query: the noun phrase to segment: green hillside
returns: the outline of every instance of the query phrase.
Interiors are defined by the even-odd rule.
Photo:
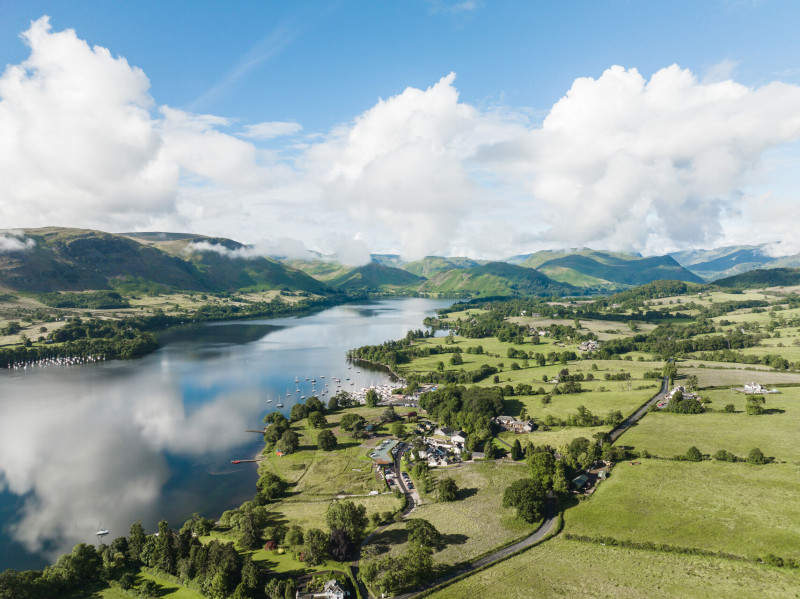
[[[781,286],[789,286],[800,285],[800,268],[773,268],[769,269],[758,269],[714,281],[714,285],[729,288],[743,288]]]
[[[246,288],[271,289],[285,288],[316,292],[330,291],[326,286],[305,274],[265,258],[245,258],[229,257],[214,251],[186,252],[191,241],[202,240],[232,249],[245,247],[237,242],[187,234],[145,233],[140,240],[135,234],[121,235],[89,230],[49,227],[22,231],[24,235],[35,243],[31,249],[0,254],[0,287],[11,290],[37,292],[98,290],[110,288],[215,291],[224,291]]]
[[[260,256],[246,257],[228,256],[212,250],[193,250],[186,253],[186,259],[193,263],[203,275],[215,288],[224,289],[263,290],[285,288],[320,293],[331,291],[328,286],[303,272],[286,266],[274,260]]]
[[[422,285],[419,290],[431,293],[460,294],[476,297],[499,296],[530,296],[575,295],[586,293],[586,289],[580,289],[571,285],[555,281],[533,269],[500,262],[491,262],[487,264],[466,269],[458,269],[438,273]]]
[[[422,277],[429,278],[439,272],[455,269],[469,268],[482,265],[487,262],[474,260],[464,257],[452,257],[428,256],[423,259],[405,264],[402,268],[407,271]]]
[[[383,290],[403,288],[413,289],[425,281],[425,279],[414,274],[401,269],[383,265],[375,262],[371,262],[365,265],[353,268],[326,282],[335,289],[345,290]]]
[[[282,263],[295,269],[303,272],[320,281],[325,282],[344,274],[353,268],[350,266],[335,262],[320,260],[305,260],[298,259],[294,260],[281,260]]]
[[[611,289],[617,289],[644,284],[656,280],[680,280],[690,282],[702,282],[701,278],[681,266],[670,256],[659,256],[643,257],[631,254],[604,252],[585,249],[574,251],[541,251],[529,256],[519,265],[530,268],[535,268],[555,280],[578,286]]]

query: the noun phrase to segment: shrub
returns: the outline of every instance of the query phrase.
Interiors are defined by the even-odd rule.
[[[685,455],[685,459],[689,461],[698,462],[703,460],[703,456],[699,450],[696,446],[692,446],[687,451]]]

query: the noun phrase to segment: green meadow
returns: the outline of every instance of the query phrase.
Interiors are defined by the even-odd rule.
[[[749,415],[745,412],[746,398],[744,394],[733,393],[729,390],[706,390],[701,393],[713,401],[709,406],[714,411],[693,415],[675,414],[656,411],[647,414],[643,419],[620,438],[620,443],[635,447],[638,451],[646,450],[653,455],[664,457],[683,455],[693,444],[704,454],[712,454],[721,449],[729,451],[740,457],[746,457],[751,448],[758,447],[768,456],[794,463],[800,463],[800,445],[797,441],[797,433],[800,428],[800,387],[780,387],[780,394],[767,394],[764,406],[767,412],[760,415]],[[735,413],[723,413],[723,408],[730,403],[734,405]]]
[[[676,362],[681,376],[694,375],[698,377],[698,385],[701,389],[705,387],[742,387],[745,383],[754,381],[765,386],[789,384],[795,384],[800,385],[800,373],[777,371],[765,365],[754,365],[735,363],[724,363],[681,359]],[[684,382],[679,379],[676,384]]]
[[[497,599],[588,598],[639,599],[751,599],[755,597],[770,599],[796,598],[800,593],[800,572],[767,567],[751,563],[723,559],[646,551],[571,541],[557,537],[432,594],[431,599],[462,599],[468,597],[480,597]]]
[[[756,465],[710,461],[690,462],[646,459],[632,465],[624,461],[614,467],[608,480],[600,484],[593,496],[565,512],[565,531],[574,534],[642,542],[664,543],[673,546],[723,552],[750,558],[773,554],[783,557],[800,558],[800,503],[796,500],[800,493],[800,467],[788,464]]]
[[[450,476],[455,480],[459,490],[457,500],[453,502],[436,502],[435,492],[424,498],[421,505],[412,512],[409,518],[420,518],[430,521],[445,538],[446,547],[433,555],[435,563],[450,564],[471,559],[493,548],[525,536],[537,528],[516,518],[515,508],[502,508],[502,497],[506,487],[516,480],[527,475],[527,469],[523,463],[498,462],[490,461],[432,470],[431,474],[435,481],[444,476]],[[408,541],[403,522],[392,525],[371,539],[370,545],[384,547],[393,553],[401,553]]]
[[[556,428],[546,431],[537,431],[530,433],[522,433],[504,432],[500,433],[499,438],[512,445],[518,439],[524,448],[529,442],[535,445],[542,445],[557,448],[565,446],[575,438],[582,437],[592,440],[594,435],[599,432],[609,433],[612,426],[601,426],[597,427],[568,427]]]

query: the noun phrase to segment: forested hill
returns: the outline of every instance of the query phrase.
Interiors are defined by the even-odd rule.
[[[244,257],[235,252],[245,247],[236,241],[207,238],[186,234],[143,234],[140,240],[132,234],[121,235],[91,230],[49,227],[15,232],[19,249],[0,253],[0,287],[9,290],[39,292],[120,289],[139,291],[161,290],[229,291],[239,289],[284,289],[324,293],[331,291],[328,286],[297,270],[263,257]],[[191,244],[202,240],[204,249],[192,249]],[[165,248],[159,247],[159,243],[172,243],[173,247]]]
[[[727,288],[743,288],[781,286],[791,286],[800,284],[800,268],[774,268],[770,269],[758,269],[714,281],[714,285]]]
[[[557,296],[586,294],[588,290],[578,288],[568,284],[558,282],[535,270],[501,262],[491,262],[484,265],[470,268],[445,271],[437,274],[419,287],[420,291],[448,294],[458,294],[475,297],[502,296]]]

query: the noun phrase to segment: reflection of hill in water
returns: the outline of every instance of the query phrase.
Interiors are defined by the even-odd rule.
[[[190,343],[194,345],[217,344],[224,344],[229,345],[244,344],[256,341],[268,334],[283,328],[282,326],[262,324],[227,323],[223,325],[210,325],[202,324],[173,327],[160,334],[159,339],[163,344],[182,343]]]

